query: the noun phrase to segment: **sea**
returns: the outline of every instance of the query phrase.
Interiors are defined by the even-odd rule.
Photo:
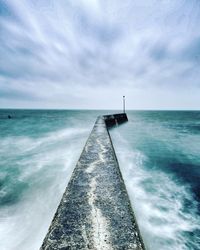
[[[127,111],[129,121],[124,124],[110,129],[110,133],[132,206],[147,250],[200,250],[200,111]],[[117,113],[120,111],[72,110],[33,110],[1,109],[0,114],[0,250],[38,250],[40,247],[76,164],[98,115]]]

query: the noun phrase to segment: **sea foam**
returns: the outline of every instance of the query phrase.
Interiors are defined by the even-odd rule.
[[[144,162],[148,160],[146,155],[140,151],[132,148],[128,142],[115,129],[112,133],[112,137],[114,140],[114,145],[121,169],[132,205],[134,209],[141,233],[145,242],[147,249],[152,250],[158,249],[167,250],[178,250],[199,249],[199,236],[200,224],[199,226],[200,217],[197,212],[197,203],[194,198],[192,193],[190,187],[179,182],[173,175],[151,167],[147,168],[144,167]]]
[[[0,181],[5,184],[1,190],[0,197],[5,202],[0,205],[0,250],[34,250],[39,249],[46,234],[52,219],[77,161],[90,129],[78,128],[68,128],[59,130],[54,132],[48,133],[40,137],[34,138],[26,136],[6,137],[1,139],[0,144],[1,156],[8,156],[2,157],[1,164],[5,168],[1,169]]]

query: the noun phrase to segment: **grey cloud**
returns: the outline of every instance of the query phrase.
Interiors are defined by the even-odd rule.
[[[197,68],[193,71],[192,66],[196,67],[200,57],[200,37],[198,13],[192,17],[192,11],[197,3],[193,0],[189,3],[182,0],[171,1],[159,1],[154,0],[146,1],[137,0],[113,1],[88,0],[72,1],[57,1],[53,0],[49,1],[11,0],[4,1],[0,0],[0,76],[5,79],[0,86],[1,98],[26,98],[26,93],[34,98],[38,97],[50,103],[54,99],[61,97],[63,92],[72,97],[70,102],[74,105],[73,99],[85,104],[84,89],[91,93],[98,88],[108,88],[114,91],[121,87],[131,93],[137,88],[145,89],[147,87],[152,89],[167,86],[173,91],[174,86],[187,87],[190,81],[190,87],[196,87],[200,74]],[[20,91],[13,87],[13,94],[9,95],[4,89],[7,86],[19,86],[20,81]],[[73,92],[74,89],[81,94],[76,97]]]
[[[152,58],[156,61],[161,61],[169,57],[170,52],[168,50],[167,45],[159,43],[160,44],[155,44],[152,49],[150,54]]]
[[[1,88],[0,94],[0,98],[5,99],[15,100],[36,101],[40,100],[41,99],[36,96],[27,92],[28,91],[21,91],[16,89],[8,88],[3,88],[3,89]]]
[[[194,63],[199,63],[200,61],[200,37],[198,37],[191,41],[189,45],[185,48],[183,50],[180,56],[182,59],[192,61]]]

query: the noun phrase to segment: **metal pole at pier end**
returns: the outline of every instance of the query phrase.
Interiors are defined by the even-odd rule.
[[[123,96],[123,113],[125,113],[125,96]]]

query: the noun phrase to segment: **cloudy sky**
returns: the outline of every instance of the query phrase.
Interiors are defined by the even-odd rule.
[[[121,107],[122,95],[126,95],[128,109],[200,109],[200,0],[194,0],[60,0],[0,0],[0,108],[58,108],[117,109]]]

